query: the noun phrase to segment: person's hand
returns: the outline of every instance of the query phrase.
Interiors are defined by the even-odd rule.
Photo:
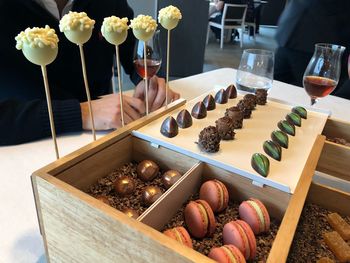
[[[121,122],[121,118],[120,103],[119,94],[112,94],[101,97],[100,99],[91,101],[94,118],[95,130],[106,130],[111,129],[118,128],[122,126]],[[124,120],[125,124],[127,124],[143,116],[145,112],[145,105],[143,101],[137,98],[123,95]],[[81,108],[83,130],[91,130],[92,128],[88,105],[88,102],[84,102],[80,104]]]
[[[157,76],[153,76],[149,81],[148,98],[149,108],[150,112],[154,111],[158,109],[162,106],[165,105],[165,96],[166,90],[165,79],[163,78],[158,78]],[[142,81],[136,86],[135,90],[134,97],[140,99],[144,101],[145,99],[145,85],[144,81]],[[170,103],[180,98],[180,95],[169,88],[168,93],[168,103]]]

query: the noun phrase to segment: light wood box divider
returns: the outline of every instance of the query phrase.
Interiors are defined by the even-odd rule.
[[[328,141],[326,141],[316,170],[333,176],[345,180],[350,181],[350,147],[348,146],[342,145]],[[323,133],[327,138],[342,138],[350,142],[350,123],[339,120],[332,118],[327,120]]]

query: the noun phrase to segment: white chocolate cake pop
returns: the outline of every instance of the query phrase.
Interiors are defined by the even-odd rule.
[[[158,20],[159,22],[165,29],[170,30],[174,29],[177,25],[180,19],[182,19],[182,16],[180,11],[177,7],[170,5],[170,6],[163,8],[160,11],[159,9]]]
[[[32,28],[28,28],[24,31],[20,32],[15,38],[16,42],[16,48],[22,51],[25,57],[31,62],[37,65],[43,66],[52,63],[55,59],[57,55],[58,51],[58,42],[59,40],[55,32],[55,30],[46,25],[45,28],[40,28],[36,27]]]
[[[145,41],[149,40],[153,35],[157,27],[157,23],[156,22],[151,16],[143,15],[138,15],[137,17],[130,21],[131,22],[130,26],[133,30],[133,32],[136,38],[140,40]]]
[[[107,17],[105,18],[101,27],[101,32],[102,34],[109,43],[115,45],[119,45],[125,41],[127,37],[127,32],[128,28],[129,28],[127,24],[128,22],[128,18],[121,18],[114,16],[110,16],[112,17]]]
[[[95,20],[89,18],[85,12],[72,12],[71,10],[68,14],[64,15],[60,21],[59,27],[61,32],[63,32],[67,38],[67,39],[76,44],[81,45],[87,42],[90,38],[92,34],[92,29],[94,28]]]

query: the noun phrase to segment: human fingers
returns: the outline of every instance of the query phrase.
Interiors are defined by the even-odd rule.
[[[142,80],[136,85],[135,90],[133,96],[133,97],[138,98],[142,100],[144,100],[145,85],[145,81],[143,80]]]
[[[158,90],[157,95],[152,105],[151,111],[152,111],[156,110],[162,106],[165,100],[165,96],[166,90],[165,82],[164,78],[157,78],[158,86]]]
[[[157,76],[153,76],[149,81],[148,96],[148,100],[149,108],[152,109],[152,106],[154,102],[158,92],[159,87],[158,82],[158,78]]]
[[[132,107],[130,102],[132,99],[136,99],[137,98],[132,98],[128,97],[124,99],[124,112],[133,120],[135,120],[141,117],[142,116],[138,111],[138,110],[133,107]]]
[[[137,111],[140,115],[144,115],[145,113],[145,102],[142,100],[137,98],[126,96],[124,96],[125,99],[132,108]]]

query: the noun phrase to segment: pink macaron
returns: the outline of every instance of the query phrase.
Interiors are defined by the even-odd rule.
[[[186,224],[191,235],[197,238],[202,238],[206,236],[209,237],[214,233],[216,227],[216,223],[215,219],[214,214],[210,206],[206,201],[202,200],[195,200],[197,201],[192,201],[188,203],[185,209],[184,214]]]
[[[180,226],[181,227],[177,227],[170,229],[165,230],[163,233],[167,236],[173,239],[190,248],[193,248],[192,243],[192,239],[191,239],[189,234],[185,228]]]
[[[256,240],[253,232],[249,225],[245,222],[241,220],[235,220],[237,221],[232,221],[226,224],[223,229],[223,240],[224,244],[231,244],[237,247],[242,253],[246,259],[254,259],[256,254]]]
[[[233,245],[223,245],[225,246],[212,248],[208,256],[210,258],[220,263],[246,263],[246,261],[244,257],[238,248]]]
[[[221,182],[217,180],[210,180],[204,183],[203,183],[200,189],[200,199],[207,201],[208,203],[211,207],[214,212],[220,212],[227,208],[229,199],[229,196],[228,191],[225,185]]]
[[[240,218],[249,224],[255,234],[257,234],[268,231],[270,227],[270,217],[268,212],[266,208],[262,202],[256,199],[252,198],[248,200],[241,203],[239,207],[239,214]]]

